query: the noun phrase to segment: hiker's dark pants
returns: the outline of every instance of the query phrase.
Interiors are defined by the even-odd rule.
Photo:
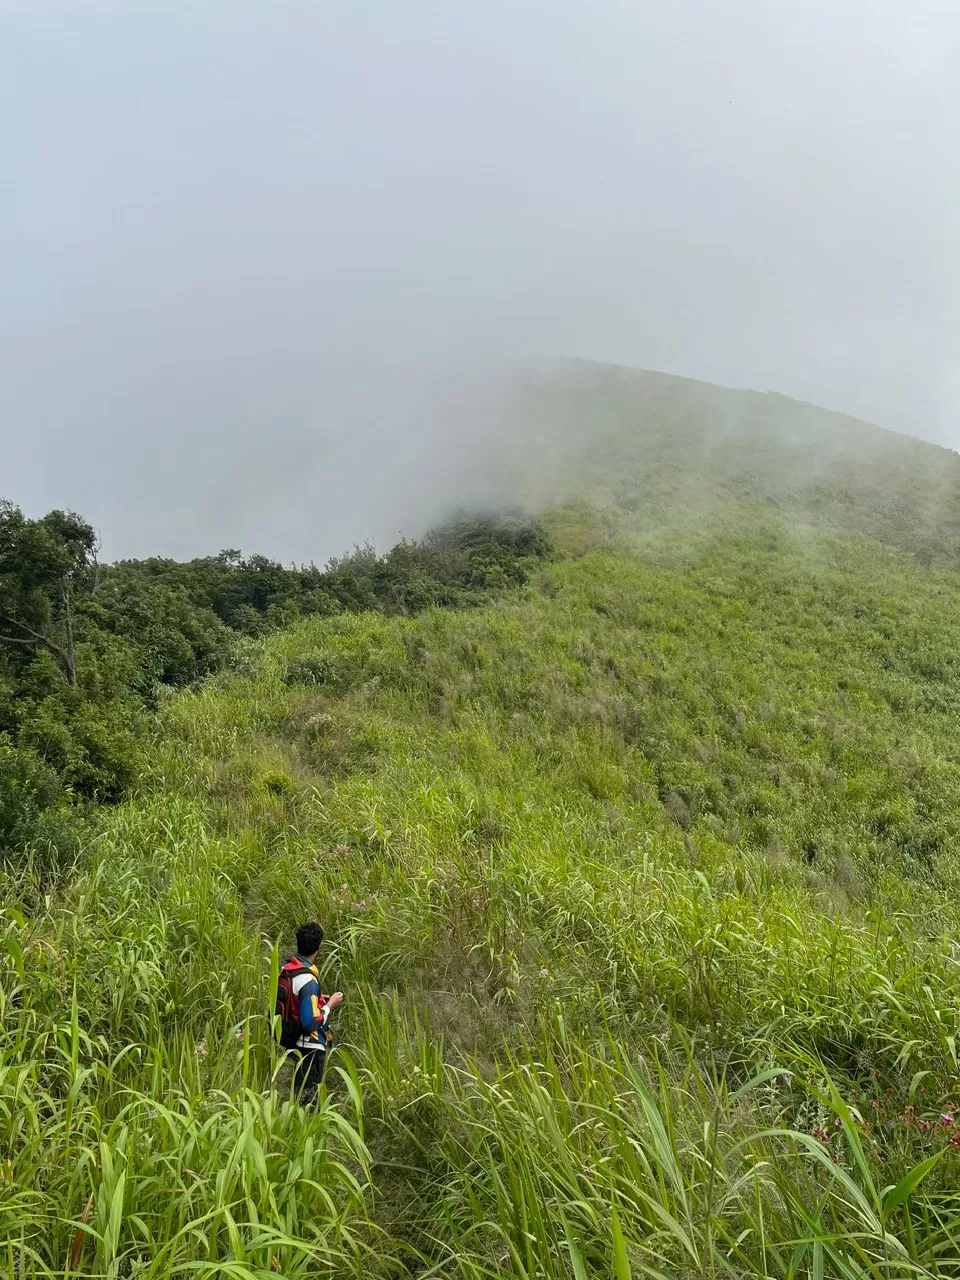
[[[311,1105],[315,1103],[324,1072],[326,1053],[324,1049],[305,1050],[298,1050],[300,1056],[294,1072],[294,1090],[302,1105]]]

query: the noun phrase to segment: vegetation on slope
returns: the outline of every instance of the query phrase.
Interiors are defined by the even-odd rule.
[[[0,854],[15,855],[29,848],[47,865],[72,857],[91,803],[117,803],[140,771],[149,717],[163,691],[189,684],[223,667],[236,654],[238,636],[262,635],[297,618],[368,610],[406,614],[430,607],[454,608],[482,603],[496,592],[522,583],[550,551],[538,524],[515,515],[452,519],[417,541],[403,541],[382,557],[369,546],[330,563],[325,570],[286,568],[260,555],[246,559],[234,551],[184,564],[157,559],[100,566],[94,530],[77,514],[54,511],[39,519],[28,519],[11,503],[0,504]]]
[[[659,373],[575,361],[547,374],[521,378],[495,401],[500,428],[489,465],[499,488],[536,507],[576,499],[601,512],[607,528],[627,533],[646,544],[683,533],[685,543],[779,512],[794,528],[866,538],[904,551],[922,562],[956,566],[960,557],[960,456],[955,452],[773,393],[738,391]]]
[[[200,686],[162,697],[138,795],[101,815],[99,836],[46,897],[27,866],[8,871],[0,962],[5,966],[0,1044],[0,1243],[12,1274],[529,1277],[957,1275],[960,1270],[957,1021],[958,754],[955,747],[957,578],[946,554],[926,557],[893,515],[880,542],[843,523],[824,530],[753,490],[691,534],[657,532],[648,512],[602,494],[550,511],[546,527],[566,554],[484,608],[314,615],[248,643]],[[291,1104],[268,1026],[271,972],[295,922],[315,913],[329,925],[328,984],[347,990],[329,1095],[315,1115]]]

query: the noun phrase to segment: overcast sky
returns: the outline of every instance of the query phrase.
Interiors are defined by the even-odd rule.
[[[427,407],[437,379],[494,370],[500,361],[559,354],[598,358],[796,395],[942,442],[960,446],[960,8],[951,0],[326,0],[0,1],[0,492],[36,513],[58,504],[79,509],[103,531],[106,554],[202,554],[228,546],[317,561],[373,534],[384,545],[428,516],[433,494],[469,455],[469,440]]]

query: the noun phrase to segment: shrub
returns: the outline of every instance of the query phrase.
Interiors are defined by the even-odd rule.
[[[288,798],[294,794],[295,786],[289,776],[281,771],[272,771],[265,774],[262,781],[265,788],[270,794],[279,798]]]
[[[291,661],[283,674],[283,682],[288,686],[313,686],[326,684],[331,678],[332,672],[332,666],[329,660],[318,655],[310,655]]]
[[[76,849],[77,825],[71,819],[68,796],[56,771],[28,749],[14,748],[6,737],[0,735],[0,855],[20,854],[31,847],[38,847],[46,859],[63,859],[72,855]]]

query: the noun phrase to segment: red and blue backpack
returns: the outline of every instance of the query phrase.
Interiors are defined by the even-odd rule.
[[[275,1013],[280,1019],[280,1046],[285,1049],[296,1048],[303,1032],[300,1016],[300,998],[294,987],[294,979],[304,974],[308,974],[315,978],[316,974],[312,967],[304,963],[294,954],[286,960],[280,969],[275,1007]],[[321,993],[320,999],[321,1005],[326,1003]]]

